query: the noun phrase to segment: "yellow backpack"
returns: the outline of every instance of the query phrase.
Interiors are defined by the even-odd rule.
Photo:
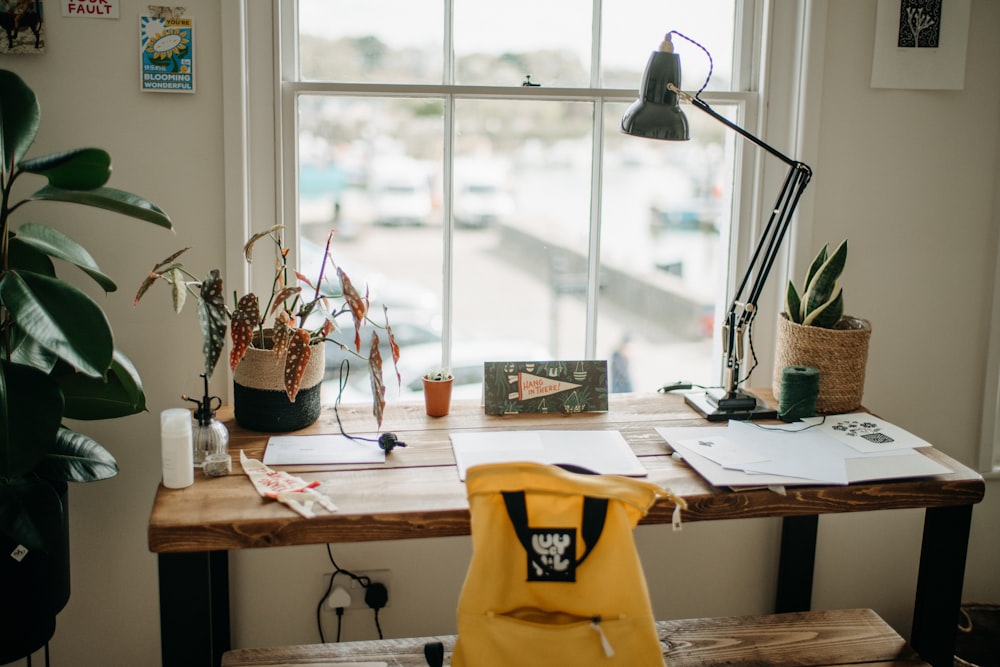
[[[597,665],[638,667],[664,665],[643,571],[633,539],[633,529],[659,496],[671,498],[679,508],[687,506],[683,500],[651,483],[625,477],[584,474],[555,466],[528,462],[491,464],[469,467],[466,480],[471,515],[473,554],[459,600],[457,614],[458,635],[451,663],[455,667],[515,667],[566,665]]]

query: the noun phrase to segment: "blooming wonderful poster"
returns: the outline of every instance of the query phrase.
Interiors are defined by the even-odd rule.
[[[174,92],[195,93],[193,18],[184,17],[160,18],[143,15],[140,19],[140,36],[141,90],[151,92]]]

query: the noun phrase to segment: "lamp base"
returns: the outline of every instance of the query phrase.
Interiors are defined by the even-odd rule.
[[[685,395],[685,402],[709,421],[714,422],[733,420],[744,420],[773,419],[777,417],[777,412],[755,396],[742,391],[728,392],[724,390],[708,390],[703,392],[693,392]]]

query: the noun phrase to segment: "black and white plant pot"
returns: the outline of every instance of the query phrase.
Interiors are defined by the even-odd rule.
[[[321,410],[321,386],[325,369],[325,346],[321,344],[310,345],[311,355],[299,386],[299,390],[294,403],[289,400],[284,387],[284,361],[282,357],[276,357],[271,349],[249,348],[234,371],[234,415],[238,424],[252,430],[266,432],[288,432],[304,428],[317,420]]]

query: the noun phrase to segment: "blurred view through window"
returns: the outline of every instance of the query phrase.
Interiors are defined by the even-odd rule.
[[[704,96],[716,110],[737,118],[738,106],[724,95],[734,87],[734,0],[605,1],[597,27],[591,6],[578,0],[508,1],[501,6],[470,0],[455,0],[449,13],[441,0],[297,0],[297,85],[283,88],[294,113],[296,179],[287,184],[297,201],[301,264],[318,262],[329,229],[336,228],[332,256],[356,282],[367,283],[377,313],[385,303],[402,354],[403,396],[419,395],[421,373],[448,364],[459,377],[455,396],[479,396],[483,360],[598,358],[610,360],[613,390],[649,391],[680,378],[707,385],[718,383],[717,311],[725,298],[736,170],[734,139],[721,125],[687,106],[692,141],[679,143],[629,138],[619,131],[620,116],[636,96],[645,62],[667,31],[674,28],[696,39],[712,53],[714,72]],[[703,51],[675,41],[684,66],[683,88],[697,91],[708,76],[709,62]],[[369,400],[366,376],[358,372],[342,400]],[[348,354],[328,345],[327,363],[332,376]],[[394,382],[387,371],[388,399],[397,400]]]

